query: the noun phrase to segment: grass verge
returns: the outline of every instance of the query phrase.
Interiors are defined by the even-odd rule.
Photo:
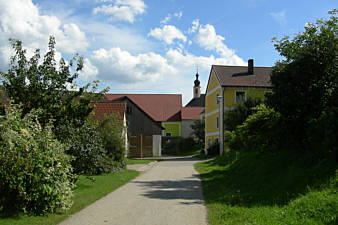
[[[283,225],[281,224],[304,225],[337,224],[338,206],[338,185],[337,164],[334,159],[322,159],[312,154],[305,154],[290,152],[268,152],[264,153],[250,152],[235,153],[230,151],[223,156],[218,157],[214,160],[196,164],[195,168],[200,174],[202,181],[204,195],[208,212],[208,220],[210,225],[233,224]]]
[[[140,164],[147,164],[151,162],[155,161],[155,159],[153,160],[135,159],[125,158],[125,161],[127,165]]]
[[[48,214],[44,216],[36,216],[18,215],[14,217],[8,218],[0,218],[0,225],[53,225],[59,223],[71,215],[79,211],[88,205],[103,197],[111,192],[129,181],[134,178],[139,174],[137,171],[132,171],[128,170],[126,171],[113,173],[100,175],[96,176],[90,176],[91,179],[95,179],[95,181],[90,180],[84,176],[80,176],[76,184],[77,185],[74,191],[74,195],[73,199],[74,203],[71,209],[67,212],[63,214]]]

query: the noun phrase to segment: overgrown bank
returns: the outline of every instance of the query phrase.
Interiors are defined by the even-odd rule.
[[[202,178],[203,191],[208,211],[208,220],[210,224],[265,224],[293,224],[298,225],[309,224],[338,224],[338,166],[334,159],[320,159],[315,153],[302,153],[285,151],[258,153],[260,152],[240,152],[230,151],[214,160],[194,165]]]

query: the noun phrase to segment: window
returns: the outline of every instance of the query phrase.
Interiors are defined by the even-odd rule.
[[[132,113],[132,107],[128,106],[127,107],[127,111],[126,109],[127,113],[127,114],[131,115]]]
[[[169,132],[167,132],[166,135],[167,137],[171,137],[171,133]]]
[[[198,89],[195,89],[195,94],[198,94]]]
[[[219,94],[217,92],[216,97],[216,105],[219,105]]]
[[[219,128],[219,117],[217,115],[216,120],[216,128]]]
[[[211,145],[211,138],[208,138],[208,147],[212,146]]]
[[[235,102],[239,104],[242,103],[246,100],[246,92],[244,91],[236,91],[235,96]]]
[[[219,139],[217,138],[215,138],[215,144],[218,144],[219,143]]]

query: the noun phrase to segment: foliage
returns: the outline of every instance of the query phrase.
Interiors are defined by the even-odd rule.
[[[338,220],[337,213],[338,195],[337,191],[338,179],[338,168],[334,159],[319,160],[314,152],[303,153],[292,151],[281,151],[261,153],[257,151],[249,152],[244,151],[240,152],[229,151],[213,160],[195,164],[195,168],[200,174],[202,182],[204,198],[206,203],[209,224],[232,224],[236,225],[249,224],[263,225],[267,224],[322,225],[337,224]],[[309,164],[309,158],[317,159],[314,163]]]
[[[191,128],[193,129],[192,135],[197,139],[199,144],[203,146],[205,142],[205,119],[204,117],[200,120],[194,120],[192,126],[191,124]]]
[[[0,219],[0,225],[57,225],[68,217],[72,215],[98,200],[120,187],[134,178],[139,174],[139,172],[130,170],[125,170],[123,171],[114,173],[91,176],[90,177],[83,175],[79,176],[78,180],[76,182],[76,186],[74,190],[73,201],[74,203],[70,209],[66,212],[62,214],[48,214],[45,216],[32,216],[22,215],[22,214]]]
[[[227,133],[226,141],[228,138],[228,142],[230,149],[237,150],[244,150],[242,149],[251,150],[258,150],[262,151],[267,150],[277,150],[280,146],[280,141],[279,139],[280,135],[279,131],[280,125],[280,114],[273,109],[269,108],[263,104],[252,109],[256,112],[249,116],[242,125],[237,126],[236,130],[231,133]]]
[[[37,116],[39,112],[33,111],[29,113],[22,119],[21,111],[16,107],[7,106],[6,116],[0,116],[0,193],[5,194],[0,197],[0,208],[6,213],[14,213],[22,211],[31,214],[43,214],[49,212],[63,211],[69,209],[72,204],[71,198],[74,178],[72,174],[72,170],[69,157],[64,153],[65,149],[65,145],[56,140],[52,132],[53,127],[51,123],[44,124],[44,129],[42,129],[38,121]]]
[[[100,174],[106,172],[111,172],[113,166],[107,158],[107,153],[104,147],[104,144],[96,125],[90,121],[86,120],[88,121],[76,123],[78,121],[74,121],[60,125],[57,129],[56,132],[58,139],[61,140],[68,145],[69,149],[65,152],[74,157],[71,163],[74,169],[74,173],[79,174],[91,174],[89,175]]]
[[[76,55],[67,63],[62,57],[58,64],[55,58],[56,54],[55,47],[55,37],[50,37],[47,52],[41,60],[40,50],[36,49],[35,54],[28,60],[26,57],[26,51],[19,40],[9,39],[16,54],[11,59],[10,67],[7,74],[0,71],[0,75],[4,78],[3,83],[4,87],[9,98],[16,103],[21,103],[23,107],[23,114],[25,115],[33,109],[39,109],[39,122],[46,123],[52,118],[56,126],[67,120],[73,120],[84,121],[89,115],[92,110],[88,105],[90,101],[89,94],[85,92],[89,88],[89,84],[79,90],[75,90],[76,86],[74,82],[78,76],[83,67],[83,57]],[[67,90],[70,86],[73,90],[71,91]],[[72,69],[76,71],[71,75]]]
[[[123,163],[124,156],[126,152],[124,140],[123,136],[122,136],[126,131],[124,130],[122,122],[118,114],[114,114],[106,115],[105,115],[103,119],[99,124],[98,126],[98,130],[103,142],[103,146],[108,155],[112,160]]]
[[[224,120],[225,129],[229,131],[234,131],[238,125],[241,125],[246,119],[246,118],[254,112],[253,108],[262,103],[262,100],[259,98],[255,98],[249,97],[246,101],[241,104],[236,105],[234,109],[226,112],[225,111]]]
[[[208,147],[207,151],[207,155],[210,156],[215,156],[220,154],[220,144],[215,142],[210,146]]]
[[[321,142],[325,142],[329,151],[336,150],[338,145],[336,135],[337,131],[337,122],[338,98],[338,80],[337,71],[338,63],[337,59],[338,51],[338,25],[337,10],[332,10],[330,19],[324,20],[318,20],[315,24],[307,23],[305,27],[305,31],[295,36],[291,41],[289,37],[285,37],[278,41],[275,39],[275,48],[285,59],[281,61],[277,62],[272,72],[271,81],[273,85],[273,93],[268,99],[269,106],[280,112],[285,120],[284,132],[289,146],[295,146],[304,149],[315,149]],[[321,135],[317,136],[322,130],[326,131]],[[329,123],[325,121],[333,121]]]
[[[164,145],[162,153],[166,154],[175,155],[187,155],[194,154],[194,151],[200,148],[200,144],[195,142],[194,138],[190,137],[187,138],[179,137],[178,138],[172,139],[167,140]]]

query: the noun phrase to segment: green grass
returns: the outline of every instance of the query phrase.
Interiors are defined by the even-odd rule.
[[[168,156],[185,156],[198,155],[200,154],[200,150],[187,150],[187,151],[176,153],[177,152],[172,152],[164,155]]]
[[[96,181],[89,180],[84,176],[80,176],[77,182],[77,186],[74,191],[74,203],[71,209],[67,213],[63,214],[50,214],[43,216],[36,216],[18,215],[14,217],[8,218],[0,218],[0,225],[48,225],[57,224],[65,219],[71,215],[79,211],[88,205],[103,197],[114,190],[136,177],[139,173],[136,171],[132,171],[128,170],[126,171],[113,173],[95,176],[90,176],[90,178],[94,178]]]
[[[338,206],[338,176],[337,164],[334,159],[321,159],[315,155],[288,152],[266,153],[247,152],[238,153],[228,151],[226,155],[218,157],[214,160],[196,164],[195,167],[201,176],[203,188],[208,214],[208,220],[211,225],[229,224],[234,225],[254,224],[275,225],[291,225],[337,224]]]
[[[151,162],[155,161],[155,158],[154,160],[150,160],[146,159],[148,160],[141,159],[137,159],[125,158],[125,161],[127,165],[138,164],[147,164]]]

